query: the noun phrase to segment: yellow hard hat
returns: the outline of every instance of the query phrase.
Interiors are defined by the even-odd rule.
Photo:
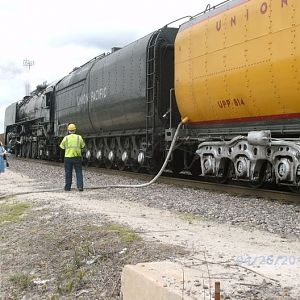
[[[73,131],[77,129],[76,128],[75,124],[72,123],[68,125],[68,129],[69,131]]]

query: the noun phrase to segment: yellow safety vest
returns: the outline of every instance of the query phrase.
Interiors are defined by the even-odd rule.
[[[81,136],[76,134],[72,134],[65,136],[60,145],[60,148],[65,149],[65,157],[81,157],[81,151],[85,146],[84,142]]]

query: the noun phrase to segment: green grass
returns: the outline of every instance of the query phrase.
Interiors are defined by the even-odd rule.
[[[141,237],[135,233],[135,232],[128,228],[128,227],[117,224],[111,224],[107,226],[107,230],[112,232],[116,232],[118,235],[121,241],[127,242],[130,243],[132,242],[141,240]]]
[[[23,273],[17,273],[15,274],[10,276],[9,281],[10,281],[17,287],[21,290],[24,290],[29,287],[31,281],[31,277],[27,274]]]
[[[101,228],[99,225],[91,224],[86,226],[85,225],[84,230],[86,230],[88,232],[93,232],[91,233],[99,231]]]
[[[22,218],[22,217],[25,213],[30,207],[31,206],[27,203],[22,203],[8,204],[2,203],[0,206],[0,225],[7,222],[16,222]]]
[[[190,223],[196,222],[201,220],[201,217],[197,215],[190,213],[179,213],[178,216],[179,214],[179,218],[181,218],[181,219],[186,221]]]

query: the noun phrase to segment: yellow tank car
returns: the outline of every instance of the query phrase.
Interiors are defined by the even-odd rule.
[[[194,124],[210,124],[264,122],[278,123],[288,119],[300,119],[300,0],[232,0],[197,16],[181,26],[175,42],[175,90],[178,107],[182,117],[188,117],[190,122]]]

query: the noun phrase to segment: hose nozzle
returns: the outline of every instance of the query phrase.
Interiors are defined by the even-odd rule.
[[[183,117],[185,118],[182,118],[181,122],[184,124],[186,124],[189,120],[189,118],[187,117]]]

